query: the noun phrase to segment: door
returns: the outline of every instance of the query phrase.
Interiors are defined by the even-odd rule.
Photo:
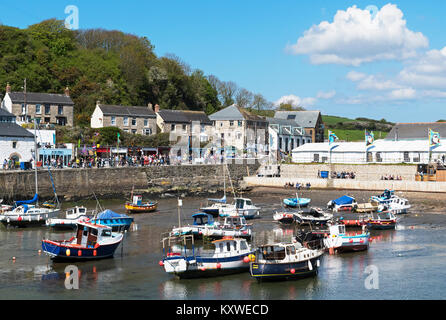
[[[81,246],[86,247],[87,245],[87,241],[90,228],[89,228],[85,226],[84,227],[84,228],[82,236]]]

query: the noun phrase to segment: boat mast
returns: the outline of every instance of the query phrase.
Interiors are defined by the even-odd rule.
[[[37,147],[37,140],[36,135],[37,137],[36,124],[36,120],[34,117],[34,161],[35,177],[35,181],[36,195],[38,195],[38,187],[37,168],[37,156],[38,152]],[[37,200],[36,205],[38,207],[39,202],[37,196]]]

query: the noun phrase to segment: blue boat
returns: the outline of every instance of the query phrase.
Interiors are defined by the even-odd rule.
[[[115,251],[123,239],[123,233],[113,233],[111,227],[101,225],[92,223],[86,221],[78,222],[76,236],[68,240],[50,240],[46,239],[42,240],[42,248],[45,253],[50,256],[53,261],[82,261],[102,259],[112,257]]]
[[[287,198],[289,199],[284,199],[283,202],[285,205],[285,206],[294,208],[299,207],[304,207],[308,206],[311,201],[311,199],[307,198]]]
[[[128,230],[135,219],[125,214],[119,214],[108,209],[98,214],[96,218],[91,220],[92,223],[103,225],[111,227],[113,232],[122,232]]]
[[[315,250],[304,247],[298,241],[291,243],[281,243],[261,246],[257,249],[253,258],[250,263],[250,272],[251,276],[259,281],[266,280],[295,280],[316,275],[320,264],[320,257],[323,254],[323,250]]]

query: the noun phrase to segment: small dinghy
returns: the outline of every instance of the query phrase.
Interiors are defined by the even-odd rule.
[[[373,213],[369,215],[365,221],[367,225],[368,228],[372,230],[383,230],[394,229],[396,228],[397,220],[395,216],[394,216],[392,212],[382,212],[378,213]]]
[[[320,258],[323,254],[323,250],[311,249],[305,247],[295,239],[292,243],[282,243],[270,244],[261,246],[255,251],[254,256],[250,264],[250,272],[251,276],[259,281],[266,280],[292,280],[299,279],[316,275],[320,266]]]
[[[177,251],[171,251],[170,246],[175,239],[171,237],[163,238],[163,247],[164,257],[159,263],[167,273],[174,275],[180,279],[189,278],[200,278],[220,276],[248,271],[249,267],[249,257],[253,252],[246,240],[240,238],[226,237],[220,240],[213,241],[214,248],[214,252],[206,252],[198,253],[194,246],[193,237],[194,236],[185,236],[179,239],[183,240],[184,248]],[[188,249],[186,245],[188,237],[192,244],[192,248]]]
[[[296,218],[295,217],[294,213],[290,212],[277,212],[273,215],[273,219],[281,224],[288,225],[292,224],[294,223]]]
[[[85,222],[78,222],[77,227],[76,236],[74,236],[68,240],[42,240],[42,251],[47,254],[55,261],[82,261],[109,258],[113,256],[115,251],[123,239],[123,233],[112,233],[112,228],[107,226]]]
[[[307,198],[301,198],[295,197],[297,198],[293,198],[283,199],[283,202],[286,207],[297,208],[303,207],[307,207],[311,201],[311,199]]]
[[[133,201],[131,202],[126,202],[125,206],[127,213],[143,213],[152,212],[157,210],[158,203],[154,201],[152,201],[144,203],[142,201],[142,195],[134,195],[133,197]]]
[[[174,227],[170,233],[170,236],[192,235],[196,238],[202,237],[203,231],[207,228],[212,228],[217,226],[218,222],[213,220],[213,215],[202,212],[191,215],[194,220],[193,224],[175,228]]]

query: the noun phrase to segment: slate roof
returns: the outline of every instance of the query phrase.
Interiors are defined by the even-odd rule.
[[[440,138],[446,138],[446,123],[437,122],[433,123],[398,123],[394,126],[384,140],[428,140],[428,133],[429,129],[440,133]]]
[[[7,117],[14,118],[15,120],[16,116],[13,114],[12,114],[5,109],[4,108],[0,108],[0,117]]]
[[[266,121],[265,119],[259,116],[252,114],[236,105],[231,105],[209,116],[209,119],[213,121],[218,120],[229,120],[236,121],[240,120],[261,121]]]
[[[97,106],[100,108],[104,115],[109,116],[122,116],[137,117],[152,118],[156,118],[155,112],[148,107],[140,106],[130,106],[108,105],[101,105],[101,104]]]
[[[165,123],[191,123],[194,121],[198,121],[202,124],[212,125],[212,121],[209,118],[205,113],[201,111],[179,110],[171,110],[163,109],[158,111],[158,115],[162,118]]]
[[[30,138],[34,138],[34,135],[28,131],[26,129],[15,123],[5,122],[0,122],[0,137],[19,137]]]
[[[291,120],[295,121],[299,126],[306,128],[315,128],[318,119],[320,114],[320,111],[276,111],[275,114],[275,118],[277,118]]]
[[[55,104],[70,105],[74,105],[74,104],[70,97],[63,94],[40,93],[26,92],[26,99],[27,103],[36,104]],[[17,104],[18,103],[24,103],[24,98],[25,96],[23,92],[11,92],[7,93],[11,99],[13,103]]]

